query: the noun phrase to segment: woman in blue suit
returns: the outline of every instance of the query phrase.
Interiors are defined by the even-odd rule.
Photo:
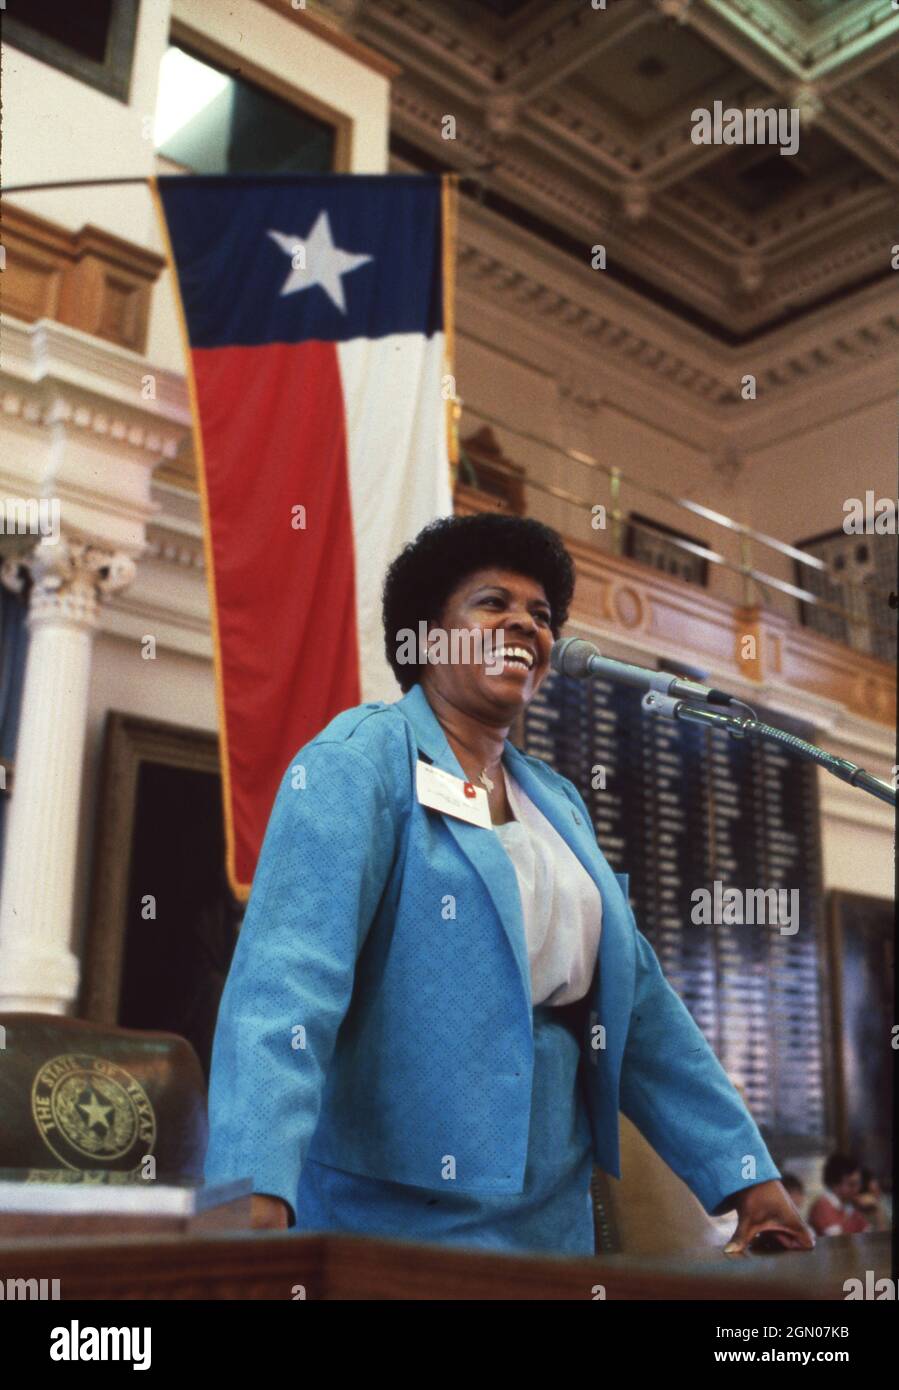
[[[573,564],[558,535],[534,520],[488,514],[433,522],[396,558],[386,577],[383,599],[386,652],[405,696],[345,710],[297,754],[278,791],[218,1017],[211,1068],[207,1180],[252,1176],[254,1226],[341,1231],[520,1252],[593,1254],[594,1234],[589,1185],[593,1164],[619,1177],[618,1114],[627,1114],[711,1213],[738,1211],[737,1251],[765,1230],[791,1249],[815,1243],[786,1193],[757,1127],[633,921],[624,880],[613,874],[597,845],[586,806],[572,782],[508,742],[508,731],[548,674],[551,646],[567,620],[574,582]],[[410,664],[410,636],[427,632],[428,650]]]

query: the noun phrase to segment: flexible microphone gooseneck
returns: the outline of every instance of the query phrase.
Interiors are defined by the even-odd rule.
[[[642,690],[719,705],[741,704],[739,700],[725,692],[663,671],[657,671],[604,657],[593,644],[583,639],[571,637],[556,640],[551,651],[551,665],[558,673],[576,678],[604,677]]]

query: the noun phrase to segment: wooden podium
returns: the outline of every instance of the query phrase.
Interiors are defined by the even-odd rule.
[[[620,1255],[583,1259],[512,1256],[336,1235],[303,1236],[250,1232],[152,1236],[24,1237],[0,1239],[0,1279],[58,1279],[61,1300],[491,1300],[614,1300],[843,1301],[845,1279],[889,1276],[890,1236],[886,1233],[821,1239],[813,1252],[726,1257],[718,1250],[701,1250],[692,1256],[632,1258]]]

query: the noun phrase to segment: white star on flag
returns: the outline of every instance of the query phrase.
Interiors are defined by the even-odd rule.
[[[341,313],[347,313],[341,277],[359,268],[373,259],[372,255],[351,253],[334,246],[327,210],[319,213],[311,231],[305,241],[300,237],[269,229],[268,234],[289,257],[293,258],[298,250],[303,250],[302,264],[292,268],[280,291],[281,296],[305,290],[317,285],[323,289]]]

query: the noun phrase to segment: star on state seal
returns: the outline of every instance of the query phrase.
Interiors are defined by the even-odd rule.
[[[37,1073],[32,1089],[32,1114],[46,1145],[65,1166],[74,1169],[109,1164],[119,1168],[137,1167],[145,1155],[152,1152],[156,1136],[156,1119],[152,1103],[140,1083],[123,1068],[101,1057],[83,1054],[62,1054],[46,1061]]]

